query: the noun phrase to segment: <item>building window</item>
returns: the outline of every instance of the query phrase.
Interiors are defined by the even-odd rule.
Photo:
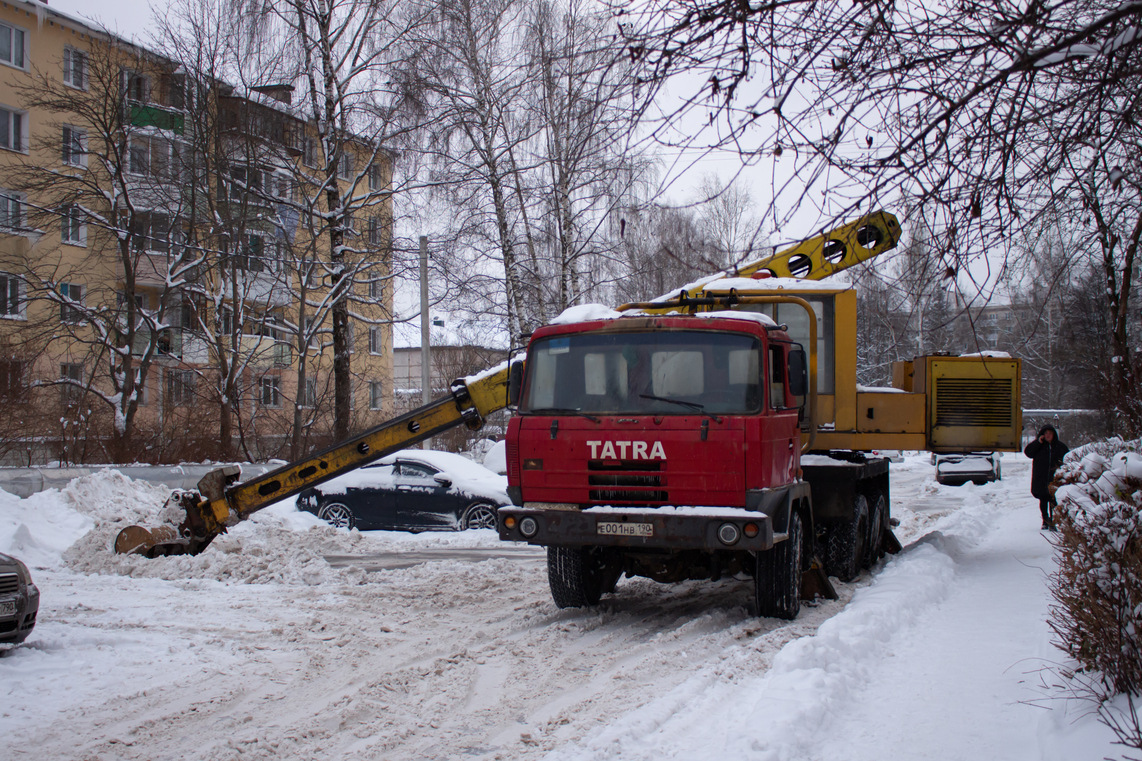
[[[26,64],[26,31],[6,24],[0,24],[0,62],[17,68],[24,69]]]
[[[305,378],[304,391],[298,405],[306,408],[312,408],[316,407],[316,379],[312,378]]]
[[[368,291],[370,299],[380,302],[383,298],[384,280],[378,277],[374,277],[369,280],[369,287]]]
[[[269,195],[277,199],[288,201],[292,201],[294,197],[294,184],[292,178],[287,174],[279,172],[266,171],[266,188]]]
[[[124,74],[124,91],[127,98],[131,101],[139,103],[144,103],[148,102],[150,94],[150,82],[148,77],[140,73],[132,71],[126,71]]]
[[[380,381],[370,381],[369,385],[370,391],[370,410],[381,410],[384,404],[383,389],[383,383]]]
[[[171,369],[166,371],[166,399],[169,404],[176,406],[185,406],[193,403],[196,378],[194,371],[188,370]]]
[[[21,193],[0,189],[0,227],[14,229],[20,229],[24,228],[23,209],[25,196]]]
[[[319,159],[318,156],[318,141],[313,138],[306,137],[303,141],[303,164],[310,168],[317,168]]]
[[[18,360],[0,360],[0,399],[12,401],[20,398],[27,392],[27,386],[25,381],[26,363]]]
[[[83,286],[69,283],[61,283],[59,287],[60,295],[62,300],[60,306],[60,317],[62,323],[75,324],[82,322]]]
[[[67,403],[73,403],[79,400],[83,392],[82,384],[84,376],[82,363],[61,363],[60,368],[60,376],[63,400]]]
[[[18,317],[22,315],[23,309],[22,297],[23,285],[19,279],[13,275],[0,272],[0,317]]]
[[[179,175],[178,171],[179,151],[176,143],[158,136],[144,137],[135,135],[130,138],[128,152],[128,172],[133,175],[148,176],[162,180],[166,179],[175,180]]]
[[[84,216],[81,207],[74,205],[64,207],[61,211],[61,240],[65,243],[82,246],[86,244],[86,226],[83,220]]]
[[[368,174],[368,183],[370,191],[380,191],[383,187],[383,177],[381,167],[376,164],[369,165]]]
[[[280,378],[277,376],[262,376],[260,384],[260,404],[264,407],[275,408],[280,407]]]
[[[374,216],[368,218],[368,226],[367,230],[368,236],[368,241],[370,245],[380,247],[383,242],[383,220],[379,217]]]
[[[86,147],[87,143],[86,134],[84,130],[65,124],[62,128],[62,160],[65,164],[82,167],[87,165],[87,154]]]
[[[348,153],[343,151],[340,158],[338,166],[338,176],[342,179],[350,179],[353,175],[353,157]]]
[[[26,151],[26,115],[22,112],[0,106],[0,148],[21,152]]]
[[[369,352],[374,355],[379,355],[383,353],[383,334],[381,326],[372,326],[369,330]]]
[[[169,253],[171,249],[171,240],[172,226],[170,217],[164,214],[159,214],[151,212],[138,212],[132,218],[128,226],[130,232],[133,249],[140,252]]]
[[[228,194],[231,201],[240,202],[249,194],[252,200],[261,196],[263,185],[263,174],[261,170],[239,167],[235,167],[230,170],[229,192]]]
[[[86,89],[87,75],[87,53],[70,47],[65,47],[63,59],[63,79],[64,83],[79,89]]]

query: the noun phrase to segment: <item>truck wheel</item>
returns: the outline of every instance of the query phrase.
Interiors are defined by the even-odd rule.
[[[757,609],[760,616],[792,620],[798,615],[801,601],[800,595],[803,566],[803,526],[801,516],[794,511],[790,517],[787,539],[766,551],[757,553],[754,578]]]
[[[865,556],[865,549],[868,532],[868,507],[866,498],[862,495],[857,495],[853,507],[853,515],[851,519],[835,523],[828,527],[825,537],[825,561],[827,573],[847,582],[855,578],[860,572]]]
[[[549,584],[554,602],[560,608],[597,606],[601,597],[603,584],[602,571],[590,548],[573,548],[549,546],[547,550]]]
[[[870,525],[869,540],[864,567],[869,567],[885,555],[885,533],[888,528],[889,515],[887,498],[881,492],[877,497],[870,516]]]

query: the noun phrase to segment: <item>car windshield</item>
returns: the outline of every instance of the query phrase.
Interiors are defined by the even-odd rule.
[[[561,414],[618,413],[669,415],[757,412],[761,404],[760,383],[761,342],[756,336],[703,330],[591,333],[556,336],[535,341],[529,351],[524,395],[520,408],[522,412]]]

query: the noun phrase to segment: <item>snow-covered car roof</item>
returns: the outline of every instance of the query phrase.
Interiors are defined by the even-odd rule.
[[[507,495],[507,477],[497,474],[482,465],[460,455],[441,451],[414,449],[405,449],[386,456],[378,461],[337,477],[316,487],[322,494],[334,494],[345,493],[348,488],[392,488],[396,485],[392,466],[398,461],[409,461],[433,467],[452,482],[447,492],[493,501],[497,504],[510,504],[511,500]]]

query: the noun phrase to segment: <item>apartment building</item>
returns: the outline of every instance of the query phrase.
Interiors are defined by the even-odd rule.
[[[108,34],[37,0],[0,0],[0,462],[132,460],[161,461],[196,458],[289,456],[327,441],[332,427],[332,293],[348,294],[353,429],[369,426],[392,412],[391,158],[381,147],[357,135],[339,134],[319,144],[316,126],[292,101],[292,86],[277,81],[243,88],[194,73],[188,66]],[[337,188],[334,210],[326,189]]]

